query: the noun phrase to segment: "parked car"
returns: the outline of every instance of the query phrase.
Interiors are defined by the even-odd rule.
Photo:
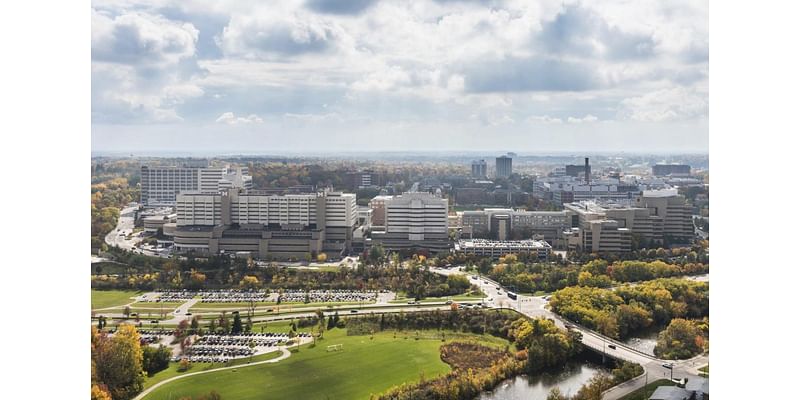
[[[612,344],[609,344],[608,347],[612,349],[616,349],[616,345]]]

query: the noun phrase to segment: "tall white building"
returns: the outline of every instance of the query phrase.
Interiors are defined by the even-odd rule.
[[[248,189],[252,188],[252,177],[248,175],[247,168],[239,167],[235,168],[229,167],[200,167],[152,166],[142,165],[141,170],[141,203],[147,206],[155,206],[174,205],[176,201],[176,195],[181,192],[188,191],[200,191],[206,193],[216,193],[228,188],[241,188]]]
[[[402,249],[421,248],[433,250],[445,250],[449,248],[448,224],[448,200],[426,192],[410,192],[397,196],[393,196],[382,199],[385,216],[385,231],[373,231],[372,240],[382,244],[385,248],[398,250]]]

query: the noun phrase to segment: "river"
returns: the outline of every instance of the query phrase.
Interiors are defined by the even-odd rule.
[[[543,373],[535,376],[521,375],[501,382],[493,391],[483,393],[478,399],[483,400],[545,400],[552,388],[558,387],[563,395],[574,395],[582,385],[590,380],[599,371],[609,372],[609,369],[596,362],[585,359],[577,359],[569,362],[562,370],[549,373]]]

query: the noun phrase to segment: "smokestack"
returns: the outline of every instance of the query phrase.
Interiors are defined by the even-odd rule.
[[[585,176],[586,184],[589,185],[590,183],[590,170],[589,159],[587,156],[585,159]]]

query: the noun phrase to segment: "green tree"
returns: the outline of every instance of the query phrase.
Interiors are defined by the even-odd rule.
[[[241,333],[243,329],[242,324],[241,317],[240,319],[239,313],[235,313],[233,319],[233,323],[231,328],[230,333],[235,335]]]

